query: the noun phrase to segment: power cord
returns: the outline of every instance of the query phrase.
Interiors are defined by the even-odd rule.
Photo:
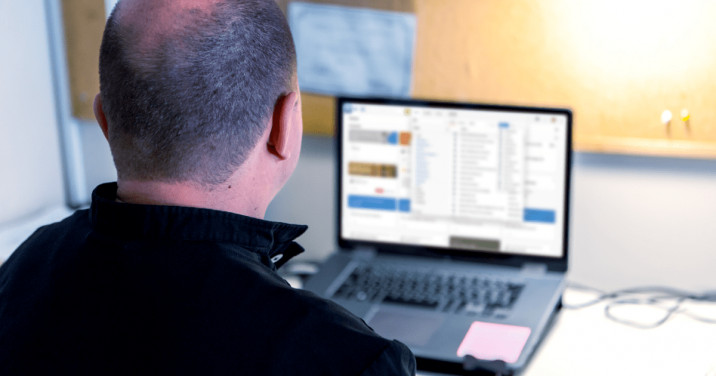
[[[707,317],[695,314],[682,307],[684,302],[716,303],[716,291],[711,291],[701,294],[696,294],[683,290],[660,286],[650,286],[631,288],[607,292],[588,286],[573,282],[569,282],[567,287],[596,294],[595,298],[579,303],[570,303],[563,300],[563,307],[569,309],[578,309],[588,307],[602,302],[606,303],[604,310],[606,317],[616,322],[636,328],[647,329],[659,327],[676,314],[682,314],[698,321],[710,324],[716,324],[716,318]],[[623,317],[613,312],[618,308],[630,305],[655,307],[664,311],[663,317],[651,322],[644,322]]]

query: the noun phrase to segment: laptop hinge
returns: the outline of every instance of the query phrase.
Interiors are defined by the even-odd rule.
[[[352,252],[353,258],[359,260],[363,261],[367,261],[373,259],[375,256],[377,252],[375,248],[367,247],[358,247],[352,250]]]
[[[546,274],[547,270],[547,265],[542,263],[523,263],[521,270],[521,274],[528,276],[542,276]]]

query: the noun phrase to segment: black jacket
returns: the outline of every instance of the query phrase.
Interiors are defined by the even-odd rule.
[[[406,375],[415,373],[415,360],[404,344],[379,337],[365,323],[337,305],[307,292],[291,288],[276,272],[276,267],[303,250],[294,241],[307,227],[271,222],[220,211],[183,207],[137,205],[116,202],[116,184],[105,184],[95,188],[91,209],[79,211],[61,222],[40,228],[18,248],[0,270],[0,374],[99,374],[316,375]]]

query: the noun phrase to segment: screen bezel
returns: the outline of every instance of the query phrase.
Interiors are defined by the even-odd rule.
[[[492,104],[405,99],[350,97],[337,97],[335,110],[336,116],[336,151],[337,159],[336,168],[337,200],[336,211],[337,239],[339,247],[343,250],[350,250],[358,248],[369,248],[382,252],[430,257],[458,259],[468,261],[490,262],[498,264],[518,267],[528,263],[544,263],[550,271],[566,271],[568,260],[569,207],[571,191],[572,127],[572,111],[565,108],[555,108],[501,105]],[[563,211],[564,215],[562,251],[561,257],[535,256],[506,253],[497,253],[488,251],[464,250],[437,247],[348,239],[343,238],[342,234],[343,166],[343,108],[345,103],[354,103],[370,105],[383,105],[437,107],[452,109],[521,112],[562,115],[566,116],[567,120],[565,156],[565,179]]]

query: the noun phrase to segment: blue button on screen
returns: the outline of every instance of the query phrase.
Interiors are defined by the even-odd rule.
[[[556,214],[554,210],[550,210],[536,209],[524,208],[524,216],[523,220],[526,222],[554,223],[556,222]]]
[[[397,208],[397,200],[394,198],[390,198],[370,196],[352,195],[348,195],[348,206],[352,208],[383,210],[395,211]]]

